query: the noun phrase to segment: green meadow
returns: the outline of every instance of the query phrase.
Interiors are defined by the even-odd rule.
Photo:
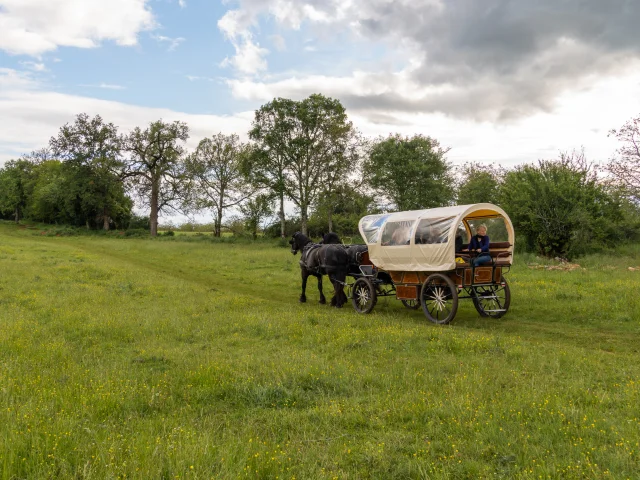
[[[308,281],[308,304],[298,304],[300,281],[298,258],[274,242],[216,242],[201,237],[111,238],[102,236],[52,237],[6,222],[0,224],[0,479],[220,478],[289,479],[636,479],[640,477],[640,272],[627,269],[640,265],[640,247],[623,247],[612,253],[578,259],[582,268],[571,271],[532,269],[528,264],[545,262],[530,255],[518,255],[508,279],[512,288],[511,312],[499,320],[481,318],[466,299],[451,326],[432,326],[420,311],[409,311],[393,298],[381,299],[371,315],[360,316],[348,305],[340,311],[319,303],[315,280]]]

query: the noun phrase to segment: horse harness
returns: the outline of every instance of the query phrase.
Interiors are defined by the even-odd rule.
[[[322,244],[309,243],[302,248],[300,261],[300,265],[306,269],[310,273],[315,275],[319,275],[323,274],[320,255],[321,249]]]

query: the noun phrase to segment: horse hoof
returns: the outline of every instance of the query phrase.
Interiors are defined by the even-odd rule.
[[[299,300],[300,303],[306,303],[306,298],[301,297]]]
[[[324,305],[325,303],[326,305],[326,299],[320,299],[319,303]]]

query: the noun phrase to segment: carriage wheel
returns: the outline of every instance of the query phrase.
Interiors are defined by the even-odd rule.
[[[354,308],[358,313],[367,314],[371,312],[377,303],[377,295],[374,287],[370,279],[366,277],[361,277],[353,284],[352,293],[352,301]]]
[[[412,310],[416,310],[420,308],[421,304],[419,299],[409,300],[403,300],[405,299],[401,300],[402,304],[407,308]]]
[[[501,284],[484,286],[473,287],[473,293],[472,297],[474,305],[479,314],[484,317],[499,318],[503,316],[508,311],[510,304],[510,289],[506,279],[501,278]]]
[[[457,288],[450,278],[444,275],[435,273],[429,276],[424,283],[421,290],[420,301],[426,317],[435,324],[448,324],[456,315],[458,304],[458,295]]]

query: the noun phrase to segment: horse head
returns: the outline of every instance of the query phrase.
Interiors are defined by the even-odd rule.
[[[301,250],[302,250],[304,246],[311,242],[311,240],[300,232],[295,232],[289,242],[291,246],[291,254],[295,255]]]
[[[322,234],[322,241],[319,243],[326,244],[342,244],[342,242],[340,238],[336,233],[332,232],[328,233],[326,233]]]

